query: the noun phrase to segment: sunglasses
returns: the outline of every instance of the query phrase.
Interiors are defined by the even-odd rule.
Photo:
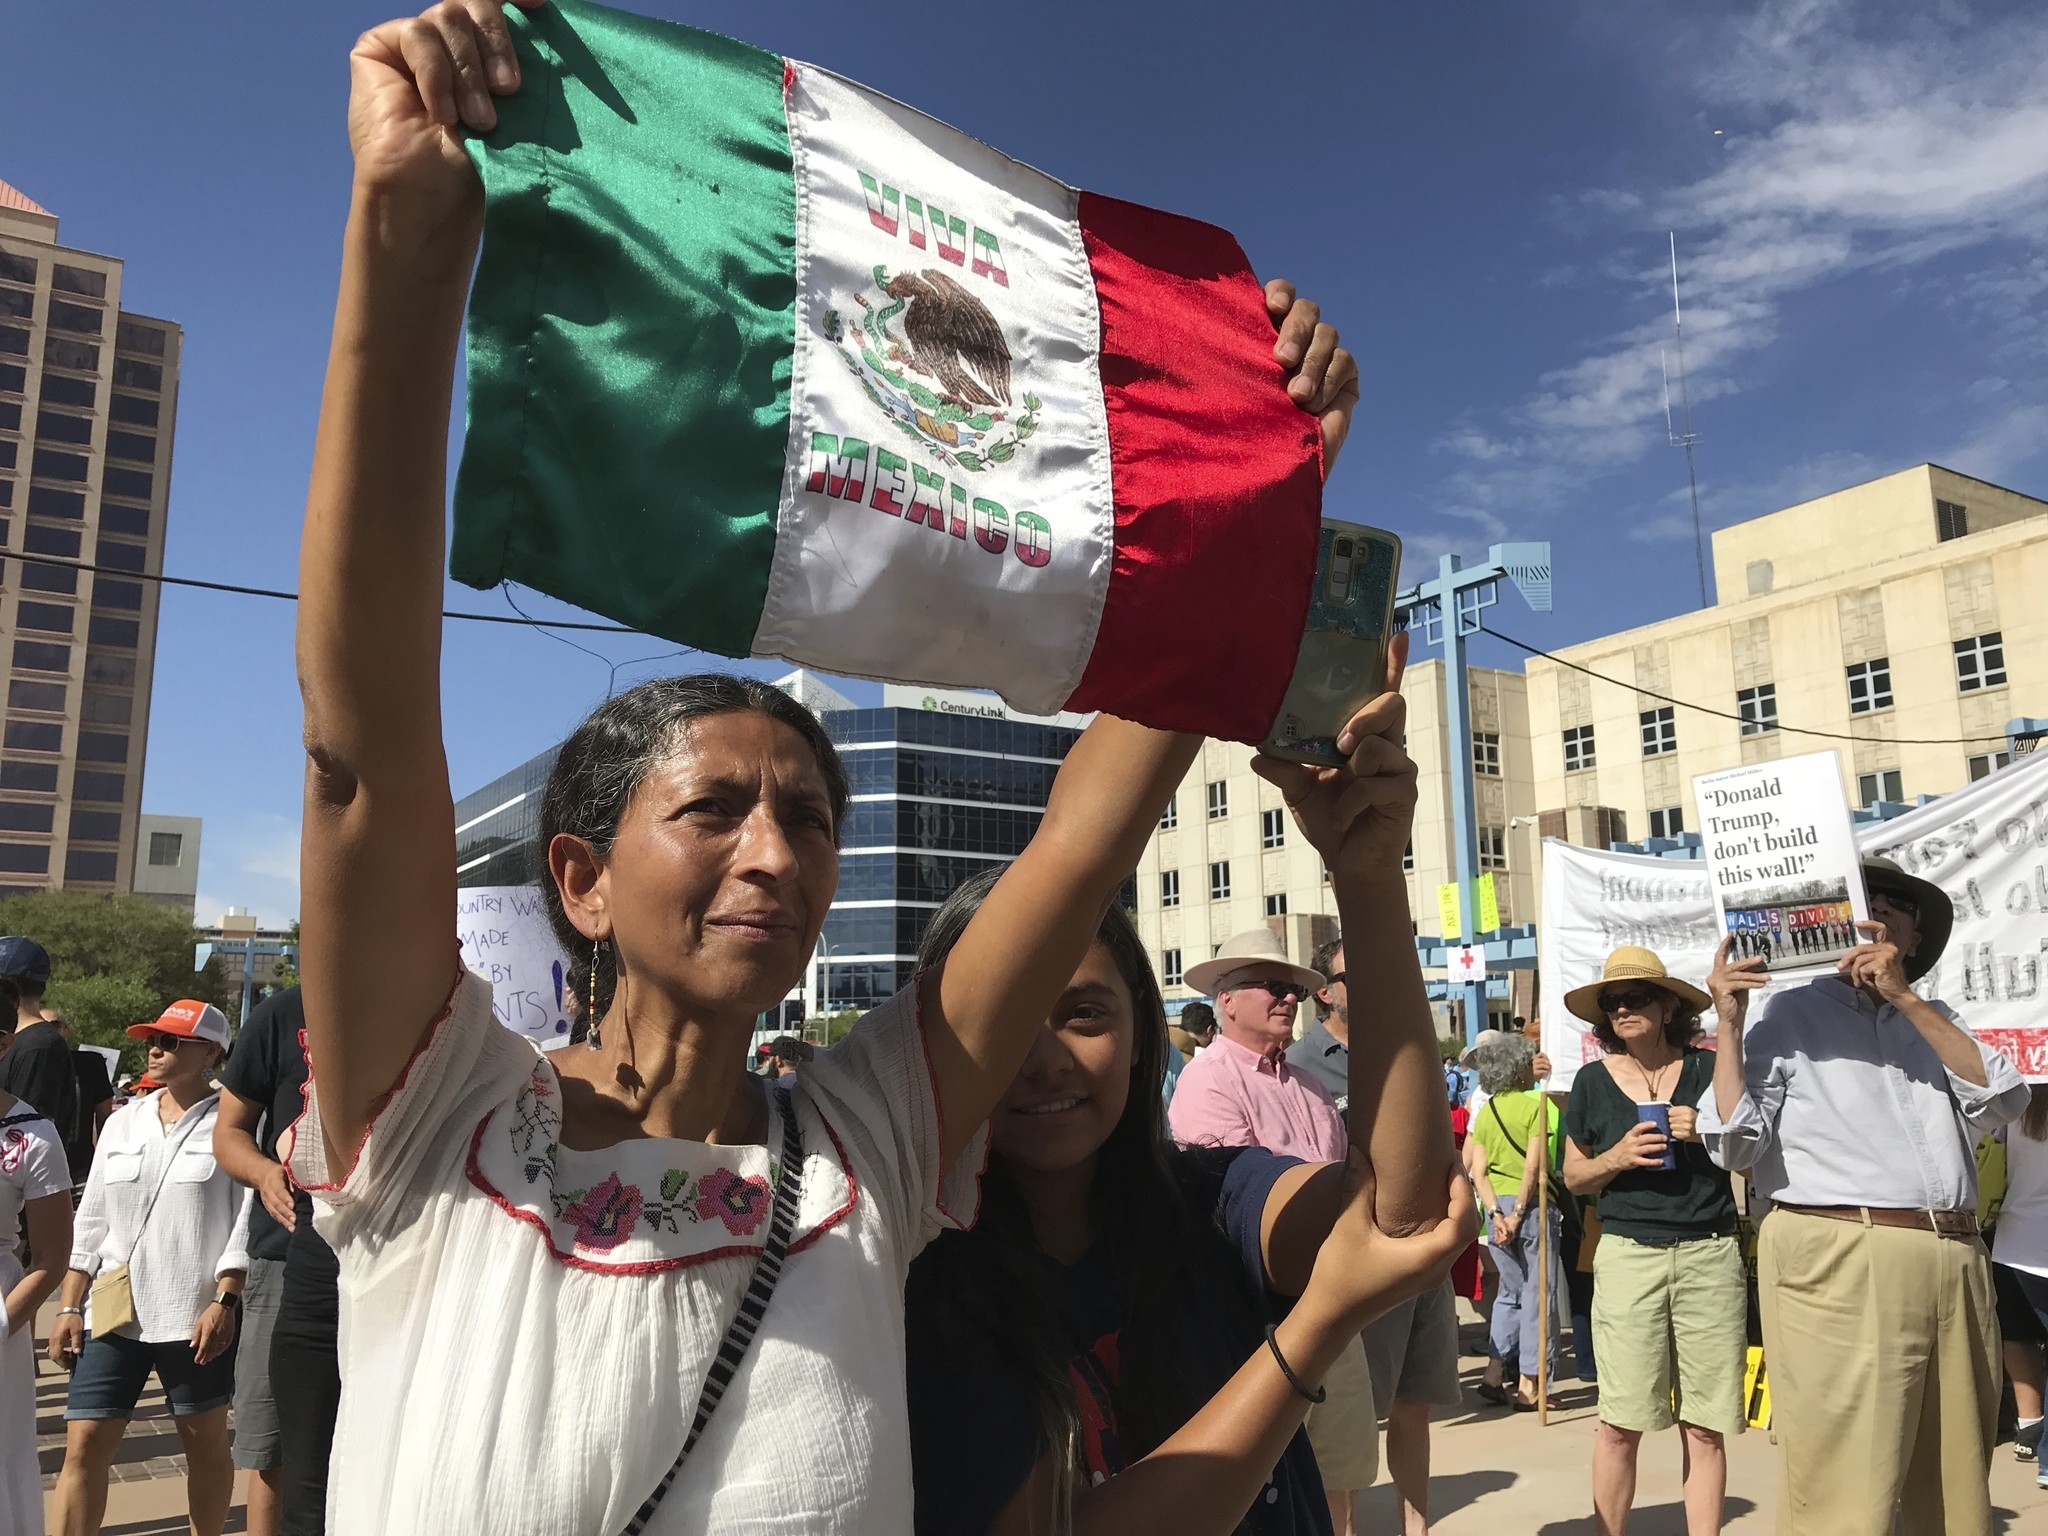
[[[1612,1014],[1624,1008],[1640,1014],[1652,1003],[1658,1000],[1660,993],[1654,988],[1632,988],[1624,991],[1604,993],[1599,1000],[1599,1005],[1604,1013]]]
[[[1231,991],[1262,990],[1278,1001],[1299,1002],[1309,995],[1309,990],[1298,982],[1282,980],[1261,980],[1241,983],[1233,986]]]
[[[175,1053],[184,1045],[191,1042],[191,1037],[180,1036],[162,1033],[156,1033],[147,1038],[147,1049],[167,1053]]]
[[[1328,977],[1326,986],[1346,985],[1347,973],[1341,970]]]

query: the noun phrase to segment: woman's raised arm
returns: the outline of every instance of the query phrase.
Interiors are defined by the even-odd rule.
[[[487,129],[496,119],[490,96],[517,88],[517,66],[497,0],[448,1],[415,19],[390,22],[361,36],[351,54],[350,140],[356,163],[334,328],[313,460],[302,546],[297,652],[308,763],[302,843],[302,975],[309,1044],[330,1156],[342,1165],[443,1003],[455,978],[453,814],[441,737],[439,678],[447,430],[463,307],[481,224],[482,188],[457,135],[460,127]]]

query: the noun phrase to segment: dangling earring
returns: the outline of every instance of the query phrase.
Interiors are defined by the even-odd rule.
[[[597,971],[602,942],[593,936],[588,987],[589,991],[587,1040],[590,1050],[601,1049],[600,1029],[597,1011]]]

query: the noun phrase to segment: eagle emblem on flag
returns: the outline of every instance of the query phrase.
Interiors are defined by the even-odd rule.
[[[928,269],[891,274],[884,265],[873,268],[873,291],[854,295],[852,305],[858,316],[828,309],[820,327],[869,397],[892,421],[911,431],[938,462],[975,473],[1010,461],[1037,429],[1042,401],[1028,390],[1012,398],[1013,358],[999,321],[983,301],[942,270]]]

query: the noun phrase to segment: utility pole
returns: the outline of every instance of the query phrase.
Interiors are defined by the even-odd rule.
[[[1484,562],[1467,568],[1455,554],[1441,556],[1438,576],[1398,594],[1396,608],[1407,611],[1411,633],[1419,629],[1427,643],[1443,649],[1448,763],[1453,829],[1453,854],[1460,935],[1467,944],[1477,943],[1477,812],[1465,639],[1481,627],[1481,613],[1499,601],[1499,584],[1504,578],[1513,584],[1534,612],[1551,609],[1551,560],[1548,542],[1494,544]],[[1486,1019],[1486,980],[1482,978],[1461,984],[1467,1043],[1475,1040]],[[1447,948],[1454,936],[1443,935]]]

